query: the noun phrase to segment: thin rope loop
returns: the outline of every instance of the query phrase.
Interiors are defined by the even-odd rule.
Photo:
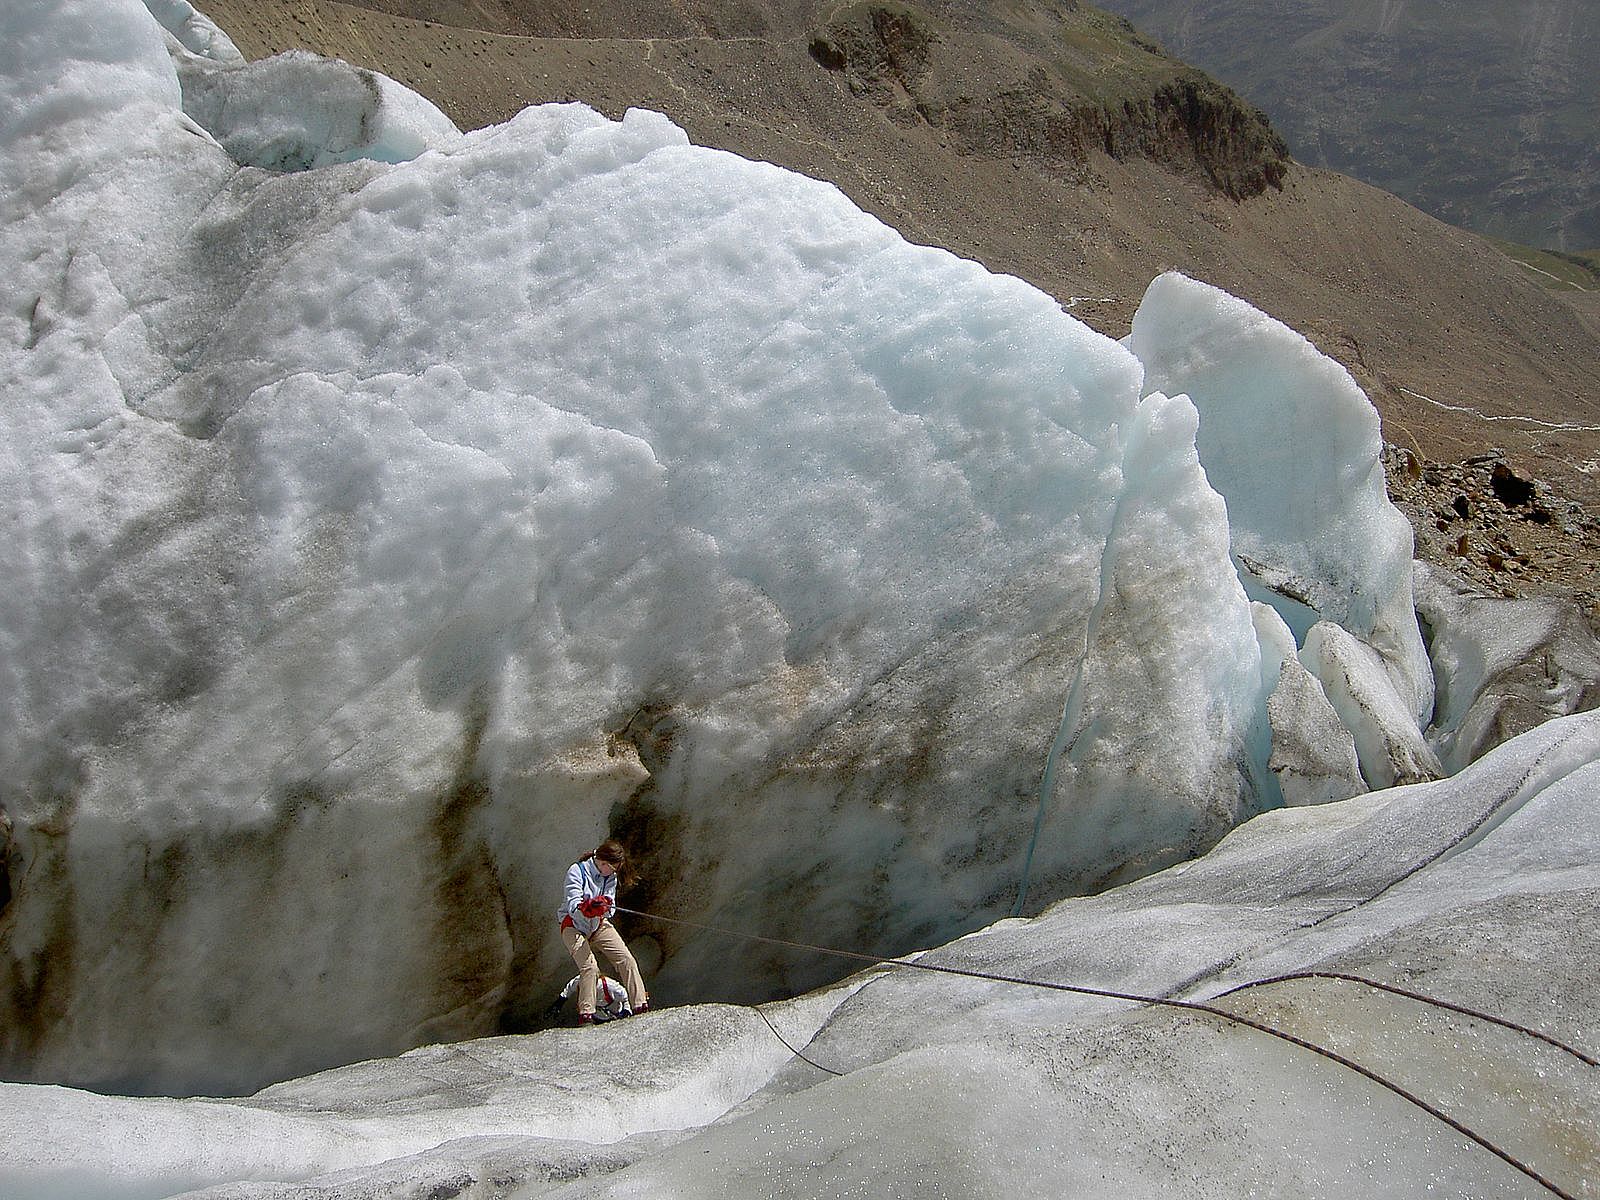
[[[756,1006],[755,1011],[763,1020],[774,1035],[793,1055],[815,1068],[836,1077],[841,1077],[846,1073],[825,1066],[815,1061],[793,1045],[776,1027],[760,1007]]]
[[[1219,1000],[1251,989],[1306,979],[1327,979],[1360,984],[1512,1030],[1545,1043],[1572,1056],[1591,1067],[1600,1067],[1600,1060],[1546,1033],[1500,1017],[1395,985],[1348,973],[1325,971],[1308,971],[1281,975],[1248,982],[1218,994],[1212,999]]]

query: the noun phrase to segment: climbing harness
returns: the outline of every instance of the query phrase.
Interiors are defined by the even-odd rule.
[[[1326,1058],[1387,1089],[1497,1157],[1562,1200],[1577,1200],[1576,1196],[1448,1114],[1389,1079],[1338,1052],[1246,1016],[1233,1013],[1214,1004],[1040,980],[880,956],[733,930],[680,918],[673,918],[618,906],[617,913],[770,945],[828,955],[891,969],[910,969],[1205,1014],[1258,1031]],[[1591,1066],[1599,1065],[1593,1058],[1545,1034],[1468,1008],[1358,976],[1329,972],[1306,972],[1250,982],[1217,996],[1216,1000],[1252,988],[1304,978],[1331,978],[1360,983],[1521,1032],[1563,1050]],[[815,1062],[793,1047],[759,1008],[755,1009],[771,1030],[792,1053],[814,1067],[836,1076],[844,1074]]]

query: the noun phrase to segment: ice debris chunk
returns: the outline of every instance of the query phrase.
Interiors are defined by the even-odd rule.
[[[1314,625],[1306,636],[1301,661],[1319,680],[1325,695],[1354,739],[1363,777],[1372,788],[1382,788],[1440,778],[1444,770],[1397,692],[1378,652],[1333,622],[1323,621]]]
[[[145,6],[171,38],[178,43],[186,54],[224,64],[240,64],[246,60],[225,32],[187,0],[144,0]]]
[[[1330,701],[1318,679],[1301,662],[1290,630],[1274,608],[1256,601],[1251,605],[1260,644],[1271,744],[1267,763],[1285,805],[1319,804],[1348,798],[1367,790],[1353,736]]]
[[[1551,598],[1512,599],[1480,592],[1420,560],[1415,566],[1414,587],[1418,612],[1425,628],[1437,682],[1438,706],[1427,736],[1448,774],[1457,772],[1500,743],[1549,719],[1600,706],[1600,637],[1583,610]]]
[[[425,97],[380,73],[296,49],[256,62],[247,62],[224,32],[186,0],[143,0],[169,37],[168,47],[181,88],[183,112],[226,150],[238,165],[274,171],[301,171],[364,159],[388,163],[406,162],[429,150],[458,146],[463,136],[454,123]]]
[[[364,158],[389,163],[407,162],[428,150],[458,146],[463,136],[453,123],[426,98],[381,74],[295,49],[255,63],[219,63],[203,57],[178,56],[177,66],[185,113],[217,140],[238,164],[276,171],[302,171]]]

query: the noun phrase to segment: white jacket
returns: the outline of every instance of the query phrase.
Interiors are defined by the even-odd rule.
[[[595,1015],[597,1020],[615,1019],[632,1015],[631,1003],[625,988],[618,982],[602,974],[597,981]],[[575,975],[559,994],[564,1002],[577,994],[581,978]]]
[[[617,884],[617,874],[602,875],[593,856],[571,866],[566,873],[564,898],[557,911],[558,922],[570,916],[576,931],[587,937],[596,932],[604,918],[588,918],[578,911],[578,906],[583,900],[598,896],[605,896],[611,899],[614,909]]]

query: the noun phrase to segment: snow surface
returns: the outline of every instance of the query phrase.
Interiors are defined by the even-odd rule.
[[[185,1195],[213,1200],[458,1196],[991,1196],[1048,1182],[1051,1196],[1532,1196],[1549,1194],[1502,1160],[1380,1085],[1309,1051],[1214,1016],[924,971],[874,969],[826,992],[766,1007],[770,1030],[754,1010],[716,1005],[667,1010],[601,1027],[436,1047],[286,1083],[239,1102],[121,1099],[38,1085],[0,1084],[0,1183],[8,1197]],[[1600,841],[1600,713],[1556,720],[1506,743],[1455,778],[1262,815],[1240,827],[1206,856],[1094,897],[1062,901],[1034,920],[1004,921],[918,958],[924,964],[1147,995],[1202,1000],[1339,1052],[1416,1094],[1578,1197],[1600,1192],[1598,1069],[1523,1033],[1336,978],[1236,987],[1305,970],[1356,974],[1515,1021],[1594,1057]]]
[[[1350,794],[1352,747],[1372,784],[1405,748],[1424,775],[1431,675],[1411,607],[1409,543],[1376,469],[1377,416],[1344,372],[1275,320],[1206,285],[1169,274],[1152,284],[1126,346],[1092,332],[1028,284],[901,238],[829,185],[699,146],[661,115],[549,104],[467,135],[395,82],[300,54],[248,65],[179,0],[21,0],[0,12],[0,257],[11,283],[1,315],[0,541],[0,1068],[8,1077],[121,1091],[225,1094],[414,1046],[532,1026],[570,969],[547,915],[563,868],[610,831],[628,838],[644,881],[638,908],[895,954],[986,925],[1028,892],[1028,910],[1192,857],[1259,810]],[[658,1000],[765,1000],[837,978],[839,965],[657,925],[629,930]]]

